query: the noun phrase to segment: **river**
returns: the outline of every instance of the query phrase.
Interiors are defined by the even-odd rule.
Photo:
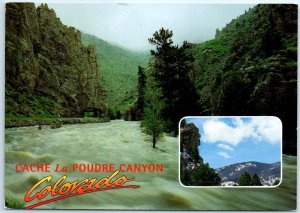
[[[135,178],[134,183],[141,187],[137,189],[123,189],[86,194],[62,200],[37,207],[41,209],[105,209],[172,210],[286,210],[296,209],[296,157],[288,156],[283,156],[283,181],[279,187],[275,188],[245,189],[219,188],[215,189],[199,188],[184,188],[178,181],[178,138],[165,136],[157,142],[157,149],[152,148],[151,139],[140,131],[139,122],[128,122],[120,120],[116,120],[106,123],[65,125],[57,129],[51,129],[44,126],[41,131],[34,127],[9,128],[5,130],[5,197],[22,201],[29,188],[41,179],[50,174],[45,172],[23,172],[17,173],[15,167],[19,163],[42,163],[51,165],[50,175],[56,180],[66,174],[69,180],[80,180],[86,178],[110,176],[110,172],[87,173],[70,171],[63,173],[55,172],[53,168],[58,164],[65,165],[69,167],[74,164],[116,164],[114,165],[139,163],[148,164],[163,164],[165,172],[146,172],[134,173],[129,172],[123,173],[127,176]]]

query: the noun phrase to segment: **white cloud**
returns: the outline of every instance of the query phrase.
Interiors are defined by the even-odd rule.
[[[282,134],[282,126],[281,122],[278,118],[274,117],[251,117],[249,122],[245,122],[240,118],[234,118],[227,121],[231,121],[231,125],[223,121],[216,119],[212,119],[205,122],[204,121],[203,128],[204,131],[202,135],[203,141],[210,143],[222,142],[230,145],[235,146],[242,142],[245,138],[252,138],[258,142],[263,141],[273,144],[280,143]],[[223,147],[220,144],[220,148],[227,149]]]
[[[245,136],[249,134],[249,129],[244,126],[243,124],[237,124],[236,128],[229,125],[222,121],[216,120],[207,120],[203,125],[204,132],[203,135],[203,140],[210,143],[220,142],[221,141],[225,143],[227,143],[233,146],[234,146],[238,145]],[[237,119],[236,122],[240,122]]]
[[[235,150],[230,146],[225,144],[218,144],[217,146],[222,149],[230,151],[231,151]]]
[[[254,133],[256,133],[255,137],[260,140],[264,140],[272,144],[273,144],[277,143],[281,141],[282,133],[282,124],[279,118],[275,117],[264,117],[263,119],[258,117],[254,117],[256,118],[253,118],[251,124],[254,129]]]
[[[230,158],[230,156],[225,152],[218,152],[217,154],[222,157],[226,159]]]

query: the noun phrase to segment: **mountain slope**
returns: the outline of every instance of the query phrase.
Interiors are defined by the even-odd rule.
[[[297,5],[287,4],[266,4],[262,5],[258,5],[236,19],[234,19],[221,30],[217,30],[215,39],[199,44],[193,44],[191,51],[195,58],[194,69],[190,74],[191,78],[195,81],[200,98],[200,104],[203,108],[202,115],[247,115],[251,116],[258,115],[263,115],[276,116],[280,118],[283,124],[283,152],[289,154],[296,154],[297,118]]]
[[[148,59],[148,53],[143,53],[133,52],[107,42],[94,36],[82,33],[82,42],[86,45],[95,45],[97,50],[97,57],[98,61],[101,71],[101,81],[108,93],[107,101],[110,107],[116,109],[120,110],[123,112],[128,106],[134,102],[137,96],[136,85],[137,87],[137,78],[138,66],[146,66]]]
[[[251,176],[256,173],[259,177],[260,178],[263,185],[272,185],[275,181],[280,179],[281,166],[279,162],[271,164],[262,163],[258,162],[250,161],[248,162],[238,163],[219,168],[215,170],[219,175],[221,178],[222,182],[229,181],[238,182],[238,181],[240,177],[244,172],[248,172]]]

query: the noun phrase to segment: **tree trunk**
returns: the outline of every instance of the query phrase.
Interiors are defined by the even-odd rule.
[[[156,141],[156,137],[157,136],[153,135],[153,141],[152,139],[153,147],[154,149],[155,147]]]

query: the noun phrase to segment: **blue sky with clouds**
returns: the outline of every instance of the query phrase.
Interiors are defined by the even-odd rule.
[[[201,136],[199,150],[200,154],[203,158],[204,162],[209,164],[212,168],[220,168],[220,167],[236,163],[250,161],[254,161],[266,163],[272,163],[281,161],[282,126],[281,121],[277,117],[263,116],[257,117],[190,117],[186,118],[187,123],[194,123],[199,129]]]

